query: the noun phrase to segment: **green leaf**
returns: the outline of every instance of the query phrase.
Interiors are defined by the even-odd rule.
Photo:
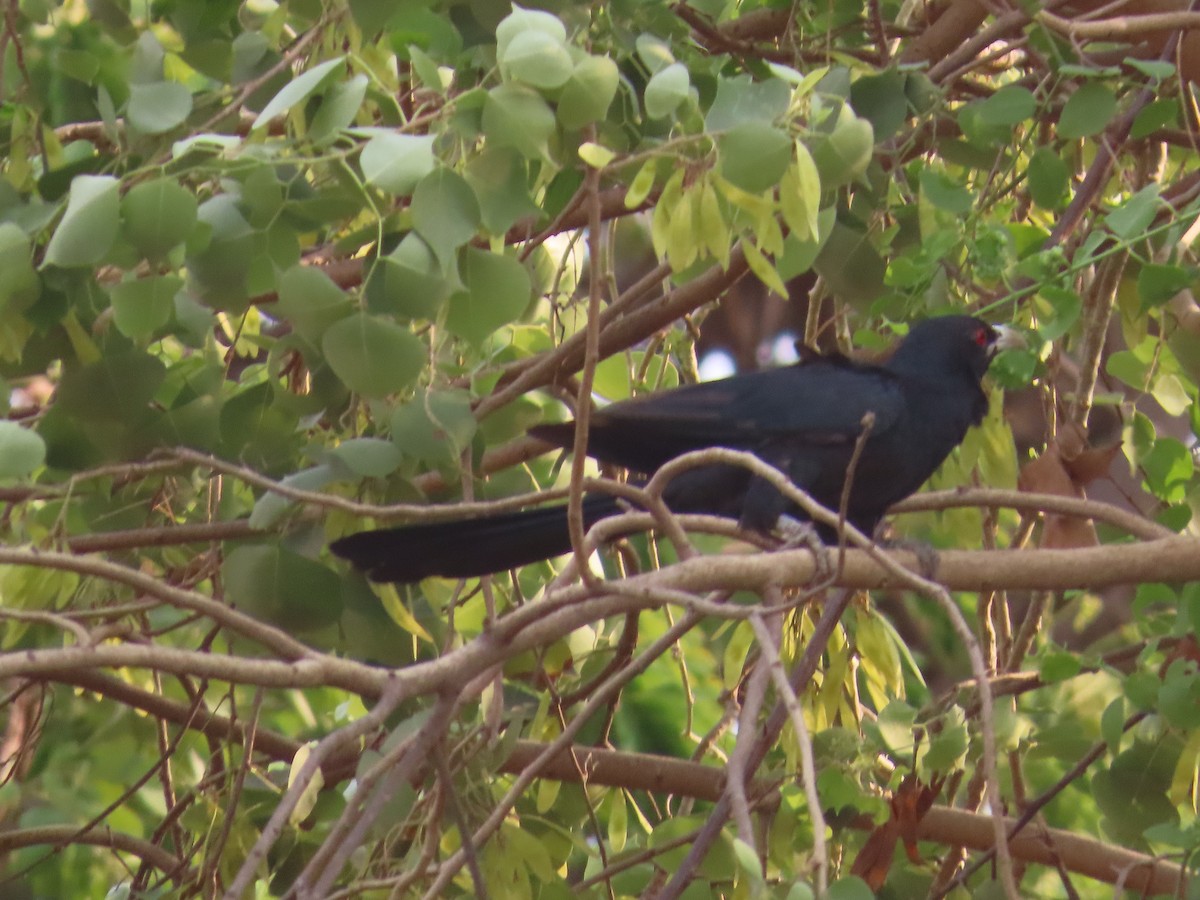
[[[1081,670],[1082,664],[1077,654],[1064,651],[1048,651],[1042,653],[1039,660],[1039,675],[1044,683],[1049,684],[1065,681],[1076,676]]]
[[[116,236],[119,222],[119,182],[111,176],[78,175],[72,180],[66,212],[47,245],[43,264],[67,268],[93,265],[101,260],[111,247]]]
[[[318,343],[327,328],[344,316],[351,307],[350,299],[323,271],[316,267],[297,264],[286,271],[279,280],[278,299],[275,310],[279,315],[293,325],[297,333],[312,343]]]
[[[1158,693],[1162,680],[1153,672],[1141,671],[1132,673],[1124,680],[1122,687],[1125,697],[1138,709],[1144,711],[1152,711],[1156,708]]]
[[[396,196],[410,195],[420,181],[434,171],[436,161],[433,152],[434,137],[398,134],[389,132],[375,136],[364,146],[360,156],[360,164],[365,182]]]
[[[459,388],[421,393],[413,400],[397,408],[390,421],[389,430],[392,442],[404,456],[433,464],[444,464],[468,447],[476,432],[477,422],[471,407],[471,394]]]
[[[1084,84],[1068,98],[1060,115],[1058,126],[1058,136],[1070,140],[1087,137],[1098,133],[1106,127],[1116,111],[1116,98],[1108,86],[1096,81],[1091,81]]]
[[[1169,416],[1181,416],[1190,409],[1193,403],[1193,396],[1184,386],[1180,378],[1173,374],[1161,374],[1156,379],[1150,393]]]
[[[830,884],[826,895],[829,900],[873,900],[875,895],[865,881],[856,876],[845,876]]]
[[[774,266],[753,243],[743,237],[739,242],[743,250],[748,265],[752,273],[770,290],[782,297],[787,297],[787,290],[785,285]]]
[[[630,184],[624,202],[626,209],[634,209],[646,200],[655,183],[657,170],[657,160],[652,158],[644,163]]]
[[[884,743],[884,749],[899,759],[911,759],[914,746],[914,726],[916,718],[916,710],[902,700],[892,700],[879,714],[876,724],[878,732]]]
[[[1156,81],[1160,81],[1172,77],[1176,71],[1175,65],[1169,61],[1161,60],[1144,60],[1133,57],[1127,57],[1124,61],[1125,63]]]
[[[100,70],[100,61],[94,53],[81,50],[74,50],[66,48],[59,48],[54,55],[54,63],[59,71],[68,76],[89,85],[93,85]]]
[[[298,417],[295,412],[276,400],[271,384],[261,383],[239,391],[222,406],[219,416],[222,456],[240,459],[247,465],[270,472],[275,471],[294,472],[297,437]]]
[[[584,142],[578,149],[579,156],[585,163],[593,168],[601,169],[610,163],[616,156],[615,152],[595,142]]]
[[[688,816],[676,815],[667,817],[655,824],[647,842],[649,847],[659,851],[655,855],[655,863],[668,871],[673,871],[680,867],[687,856],[690,842],[681,840],[703,825],[704,819],[698,815]],[[734,869],[735,863],[731,842],[719,839],[712,844],[699,868],[704,877],[727,879]],[[712,896],[706,892],[704,896]]]
[[[316,807],[320,794],[324,787],[324,778],[322,770],[318,768],[313,776],[301,788],[297,801],[288,814],[288,826],[293,827],[299,826],[306,820]],[[292,789],[300,772],[309,758],[316,741],[301,745],[292,759],[287,782],[287,788]]]
[[[266,530],[271,528],[285,515],[297,505],[297,501],[283,494],[267,490],[255,503],[248,520],[250,527],[257,530]],[[282,480],[281,485],[292,489],[316,492],[338,479],[339,474],[331,465],[321,464],[286,475]]]
[[[734,185],[751,193],[760,193],[778,184],[791,161],[793,142],[786,133],[770,125],[759,122],[749,122],[735,127],[717,139],[723,176]]]
[[[634,395],[636,389],[652,388],[661,391],[679,385],[678,370],[660,354],[648,354],[643,350],[633,350],[626,354],[616,354],[598,362],[593,383],[594,393],[611,401],[627,399]],[[635,376],[639,376],[638,383],[634,383]]]
[[[268,229],[276,220],[283,204],[283,187],[272,166],[256,166],[249,171],[241,182],[240,207],[250,225],[258,230]]]
[[[794,234],[789,234],[785,239],[783,252],[775,261],[776,269],[785,283],[795,277],[811,269],[833,231],[836,218],[836,207],[830,206],[818,212],[817,217],[818,228],[816,235],[802,241]]]
[[[1141,267],[1137,277],[1137,290],[1143,312],[1166,303],[1181,291],[1192,285],[1196,277],[1196,271],[1182,266],[1148,263]]]
[[[1107,215],[1104,220],[1109,229],[1118,237],[1130,241],[1143,234],[1153,220],[1160,206],[1159,185],[1154,182],[1139,191]]]
[[[856,618],[855,643],[862,661],[869,670],[879,677],[893,694],[902,688],[902,676],[900,658],[891,632],[878,616],[859,614]]]
[[[475,234],[481,222],[481,212],[478,201],[467,181],[460,175],[447,168],[438,168],[422,179],[414,190],[410,209],[415,230],[427,243],[444,266],[448,264],[457,248],[468,242]]]
[[[333,84],[322,98],[320,106],[314,115],[308,131],[308,138],[319,146],[335,139],[354,122],[363,103],[369,83],[368,77],[363,74],[357,74],[347,82]]]
[[[433,319],[452,292],[453,285],[442,273],[440,265],[426,242],[417,233],[409,233],[393,251],[373,268],[366,287],[366,298],[368,310],[375,313],[393,313],[412,319]]]
[[[523,8],[514,3],[512,12],[503,18],[498,24],[496,30],[497,45],[496,50],[498,58],[503,58],[512,42],[524,34],[530,32],[538,32],[560,43],[566,43],[566,28],[560,20],[548,12]]]
[[[754,81],[747,74],[731,77],[721,77],[717,83],[717,92],[705,118],[705,129],[711,133],[727,131],[740,125],[752,122],[770,124],[777,121],[787,113],[792,93],[784,81],[773,79]]]
[[[198,205],[195,195],[170,178],[161,178],[133,186],[120,201],[123,236],[146,258],[152,260],[162,259],[172,249],[185,241],[195,227],[198,215]]]
[[[759,859],[757,851],[751,845],[740,839],[735,838],[732,843],[739,874],[738,884],[740,888],[743,884],[751,897],[759,897],[766,894],[765,883],[762,873],[762,865]]]
[[[817,784],[820,799],[823,806],[837,810],[848,809],[862,809],[864,802],[864,793],[862,787],[850,773],[837,767],[830,766],[822,769],[818,775]]]
[[[350,471],[359,476],[381,478],[386,477],[396,470],[403,460],[402,455],[393,442],[379,438],[354,438],[344,441],[328,452],[329,456],[344,464]]]
[[[698,216],[697,225],[701,241],[712,257],[716,259],[723,269],[727,268],[730,254],[731,229],[722,212],[716,191],[710,179],[706,179],[698,187]],[[784,183],[781,183],[781,193],[784,189]]]
[[[290,110],[316,93],[324,86],[327,80],[332,80],[340,68],[344,69],[344,57],[340,56],[321,63],[296,77],[283,87],[262,109],[251,126],[252,132],[264,126],[274,118]]]
[[[41,295],[42,285],[32,261],[32,248],[30,239],[22,229],[11,222],[0,222],[0,310],[7,308],[23,311],[33,305]]]
[[[412,385],[425,367],[427,353],[425,344],[407,329],[378,317],[357,313],[338,321],[326,330],[321,341],[322,350],[333,371],[352,391],[367,397],[382,397],[402,390]]]
[[[1177,123],[1179,114],[1179,101],[1175,99],[1160,99],[1151,102],[1141,109],[1135,118],[1130,130],[1130,140],[1142,140],[1160,129]]]
[[[1105,709],[1101,716],[1100,725],[1101,735],[1108,747],[1110,753],[1115,755],[1119,752],[1121,742],[1124,732],[1124,723],[1127,717],[1123,696],[1117,696]]]
[[[147,135],[158,135],[170,131],[183,123],[191,113],[193,102],[191,92],[184,85],[174,81],[162,81],[146,84],[132,84],[126,113],[127,120],[132,127]]]
[[[46,454],[46,444],[40,435],[13,422],[0,419],[0,478],[19,478],[27,476],[43,464]]]
[[[864,307],[878,298],[883,289],[886,266],[866,232],[835,220],[831,230],[813,265],[814,269],[825,279],[835,296],[858,307]]]
[[[945,173],[929,167],[922,167],[920,174],[920,186],[924,195],[934,207],[959,216],[966,216],[974,206],[974,195],[961,185],[951,180]]]
[[[546,102],[538,93],[527,87],[516,84],[505,84],[489,91],[483,108],[482,129],[494,147],[512,147],[528,159],[539,159],[549,155],[549,140],[555,129],[555,115]]]
[[[122,334],[133,339],[147,338],[165,326],[170,320],[174,309],[175,297],[184,286],[184,280],[176,276],[164,275],[123,281],[112,288],[111,295],[115,324]]]
[[[227,194],[219,194],[201,204],[197,213],[201,229],[210,236],[209,241],[187,257],[189,287],[196,297],[217,309],[244,309],[251,266],[259,256],[256,234],[238,208],[237,198]]]
[[[951,141],[944,144],[944,154],[947,160],[978,168],[986,168],[995,158],[996,151],[1010,146],[1013,136],[1011,126],[992,125],[985,122],[981,114],[981,109],[984,101],[978,101],[961,105],[957,111],[958,123],[967,144]]]
[[[1045,341],[1050,342],[1055,341],[1070,330],[1078,320],[1082,309],[1082,300],[1075,291],[1051,285],[1043,285],[1039,292],[1040,298],[1044,299],[1048,312],[1047,316],[1041,314],[1043,304],[1039,303],[1039,321],[1038,334]]]
[[[978,105],[978,113],[981,121],[988,125],[1011,127],[1033,117],[1036,109],[1036,101],[1032,92],[1021,85],[1006,85]]]
[[[624,790],[617,789],[609,793],[609,801],[607,837],[609,845],[615,852],[620,853],[625,849],[628,838],[628,809]]]
[[[348,6],[354,21],[367,37],[373,37],[389,23],[398,10],[408,10],[393,0],[349,0]]]
[[[481,209],[483,227],[492,235],[503,235],[518,221],[527,217],[541,219],[546,213],[532,199],[528,164],[518,152],[511,148],[486,148],[469,161],[464,176],[475,193]]]
[[[927,752],[922,759],[922,764],[925,770],[933,772],[946,772],[960,767],[966,755],[969,745],[969,738],[962,710],[958,707],[953,707],[940,718],[942,727],[935,731],[931,729]]]
[[[564,41],[537,29],[530,29],[519,32],[508,41],[503,51],[497,55],[501,72],[510,78],[543,90],[552,90],[563,86],[571,76],[574,65]]]
[[[1112,352],[1106,359],[1105,368],[1108,373],[1124,382],[1139,391],[1145,389],[1148,367],[1136,354],[1129,350]]]
[[[138,351],[109,353],[99,361],[83,366],[72,366],[65,368],[56,397],[56,405],[83,419],[98,419],[102,418],[131,421],[143,412],[164,378],[165,366],[159,359]]]
[[[1158,709],[1168,724],[1178,729],[1191,729],[1200,726],[1200,678],[1194,670],[1189,671],[1181,663],[1175,663],[1169,667],[1159,692]]]
[[[817,135],[809,143],[809,148],[818,170],[823,188],[830,189],[839,187],[851,181],[865,170],[874,152],[874,135],[872,127],[868,121],[854,117],[847,107],[843,107],[837,124],[832,133],[825,135]]]
[[[435,60],[415,45],[409,43],[404,52],[409,58],[414,72],[423,86],[440,94],[445,94],[453,82],[453,74],[438,66]]]
[[[445,325],[450,332],[475,344],[481,343],[499,328],[515,320],[525,311],[531,300],[531,281],[525,267],[512,257],[491,253],[471,247],[464,252],[462,273],[465,289],[451,296]]]
[[[1174,438],[1160,437],[1148,454],[1143,455],[1140,461],[1147,484],[1151,492],[1156,496],[1168,502],[1179,502],[1184,498],[1186,489],[1192,479],[1195,469],[1191,455],[1186,446]]]
[[[340,579],[332,570],[312,560],[275,545],[237,547],[226,555],[222,570],[227,601],[243,612],[293,633],[303,633],[332,625],[340,618],[342,610]]]
[[[1156,844],[1164,844],[1190,853],[1200,842],[1200,835],[1194,822],[1189,827],[1183,827],[1173,822],[1164,822],[1145,828],[1143,835],[1149,841]],[[1188,777],[1188,796],[1190,796],[1190,777]],[[1188,769],[1194,771],[1194,766],[1187,766]],[[1196,744],[1193,733],[1192,745]],[[1181,763],[1186,762],[1181,758]],[[1194,753],[1191,758],[1195,759]]]
[[[799,240],[814,240],[818,235],[821,192],[820,176],[812,156],[802,142],[796,141],[795,146],[795,163],[789,168],[780,184],[780,204],[785,221]]]
[[[1030,160],[1027,172],[1027,181],[1031,198],[1036,204],[1044,209],[1056,209],[1065,198],[1069,179],[1069,170],[1067,165],[1050,146],[1042,146],[1035,151]]]
[[[576,65],[557,102],[556,113],[559,124],[565,129],[576,130],[604,118],[615,97],[619,84],[619,68],[610,58],[599,56],[588,56]]]
[[[895,70],[888,70],[878,74],[866,75],[857,79],[851,87],[850,102],[856,114],[871,123],[876,141],[886,141],[900,131],[909,116],[909,106],[905,88],[907,76]]]
[[[690,87],[690,78],[687,68],[681,63],[676,62],[655,73],[647,83],[644,92],[644,101],[646,113],[650,118],[664,118],[672,114],[681,103],[688,98]]]

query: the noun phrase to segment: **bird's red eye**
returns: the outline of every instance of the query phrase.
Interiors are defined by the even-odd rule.
[[[982,328],[977,329],[974,335],[974,342],[980,347],[986,347],[989,342],[988,329]]]

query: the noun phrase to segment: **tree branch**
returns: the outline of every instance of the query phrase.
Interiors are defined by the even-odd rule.
[[[580,771],[587,772],[587,783],[688,796],[716,803],[724,794],[726,773],[719,767],[652,755],[576,746],[562,749],[540,767],[540,776],[578,784]],[[1014,859],[1052,866],[1059,860],[1070,870],[1109,884],[1122,884],[1126,889],[1152,894],[1172,894],[1186,875],[1178,865],[1058,829],[1044,829],[1038,834],[1019,834],[1008,842]],[[993,817],[935,805],[918,824],[917,838],[949,846],[963,846],[980,852],[994,848]],[[546,750],[546,744],[527,740],[518,741],[511,755],[500,766],[500,771],[513,774],[523,771]],[[772,805],[774,782],[758,779],[752,783],[748,794],[763,804]],[[877,824],[865,815],[848,824],[866,832]],[[1004,818],[1005,829],[1011,829],[1016,820]]]

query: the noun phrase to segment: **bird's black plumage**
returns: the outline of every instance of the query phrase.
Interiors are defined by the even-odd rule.
[[[980,382],[995,351],[1011,340],[1005,331],[969,316],[946,316],[915,324],[888,361],[880,365],[859,364],[839,355],[809,359],[792,366],[688,386],[611,405],[591,414],[588,441],[589,456],[648,475],[681,453],[715,446],[749,451],[778,468],[823,506],[838,509],[848,467],[868,412],[875,417],[857,463],[847,505],[847,520],[870,534],[889,507],[918,489],[985,414],[988,404]],[[405,526],[358,533],[333,543],[332,550],[377,581],[410,582],[432,575],[466,577],[504,570],[570,551],[564,504],[481,518]],[[741,467],[714,464],[683,472],[665,489],[664,498],[674,512],[700,512],[737,517],[746,528],[769,532],[782,514],[800,515],[776,490]],[[530,433],[565,448],[573,444],[573,423],[537,426]],[[616,502],[604,496],[585,497],[584,516],[587,526],[616,511]]]

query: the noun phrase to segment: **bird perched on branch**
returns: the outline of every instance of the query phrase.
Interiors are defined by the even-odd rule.
[[[1022,343],[1014,331],[967,316],[945,316],[916,323],[888,360],[878,365],[858,363],[839,355],[811,356],[794,365],[692,385],[613,404],[594,412],[589,419],[588,454],[599,461],[648,475],[682,453],[716,446],[748,451],[782,471],[822,506],[838,510],[856,444],[863,438],[846,501],[846,520],[870,535],[889,507],[919,488],[988,411],[981,381],[996,351]],[[431,576],[468,577],[505,570],[570,551],[566,505],[554,505],[499,515],[364,531],[334,542],[331,549],[375,581],[405,583]],[[676,513],[705,513],[735,517],[748,529],[769,533],[782,515],[803,518],[802,512],[765,480],[736,465],[710,464],[691,469],[675,477],[662,493],[667,506]],[[612,497],[591,494],[583,499],[586,526],[621,510]],[[529,433],[566,449],[573,444],[574,423],[539,425]],[[827,528],[817,528],[825,541],[834,538]]]

